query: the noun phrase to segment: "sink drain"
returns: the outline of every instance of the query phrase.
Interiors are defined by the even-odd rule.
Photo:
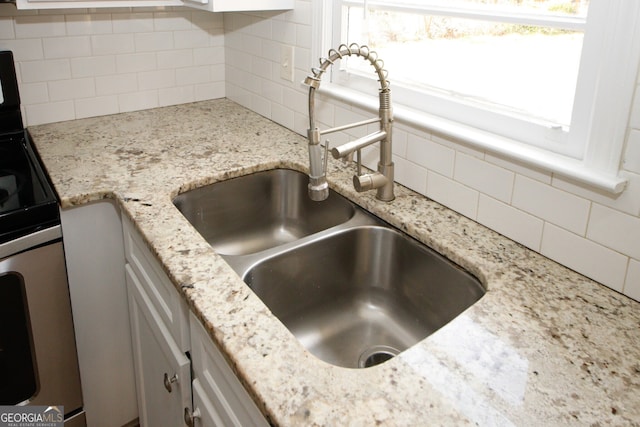
[[[389,346],[383,345],[377,345],[368,348],[361,354],[359,358],[358,363],[359,368],[366,368],[374,366],[382,363],[392,358],[401,352],[395,348]]]

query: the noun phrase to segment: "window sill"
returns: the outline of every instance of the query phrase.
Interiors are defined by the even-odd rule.
[[[394,105],[394,120],[433,134],[457,141],[475,148],[517,161],[526,165],[542,169],[578,182],[593,189],[613,194],[620,194],[625,188],[628,181],[624,177],[589,168],[581,161],[530,146],[523,143],[484,131],[459,123],[414,110],[400,105]],[[336,85],[326,84],[319,88],[319,92],[325,94],[330,97],[375,113],[378,109],[378,98],[367,96]]]

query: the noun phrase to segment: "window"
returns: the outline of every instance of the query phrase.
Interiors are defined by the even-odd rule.
[[[637,27],[640,1],[621,0],[324,0],[323,43],[321,53],[342,43],[366,44],[383,59],[391,81],[396,118],[408,120],[433,132],[446,134],[585,182],[607,191],[620,192],[625,180],[617,175],[636,78],[640,49]],[[349,91],[375,95],[377,83],[368,62],[351,57],[333,68],[328,91],[351,101]]]

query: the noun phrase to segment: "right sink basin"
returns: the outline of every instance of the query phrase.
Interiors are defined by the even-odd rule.
[[[486,291],[476,278],[425,246],[397,231],[383,226],[359,226],[326,235],[257,262],[244,275],[243,279],[271,310],[309,351],[317,357],[331,364],[352,368],[365,368],[382,363],[426,337],[450,321],[482,297]]]

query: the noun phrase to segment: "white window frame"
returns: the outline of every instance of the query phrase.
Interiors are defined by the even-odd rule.
[[[558,142],[558,129],[550,128],[547,134],[538,134],[541,143],[535,144],[476,127],[473,123],[465,123],[407,107],[394,102],[395,119],[431,133],[458,140],[482,150],[510,158],[569,178],[599,190],[617,194],[624,190],[627,180],[621,173],[620,167],[640,61],[640,1],[630,0],[591,0],[589,9],[574,105],[572,123],[567,136],[570,149],[563,151],[546,149],[542,139],[548,137]],[[336,22],[332,22],[331,8],[336,0],[313,0],[313,34],[319,36],[313,38],[312,55],[317,58],[325,56],[332,44],[331,33]],[[375,93],[359,91],[331,82],[326,77],[319,89],[330,96],[359,107],[376,111],[378,100]]]

